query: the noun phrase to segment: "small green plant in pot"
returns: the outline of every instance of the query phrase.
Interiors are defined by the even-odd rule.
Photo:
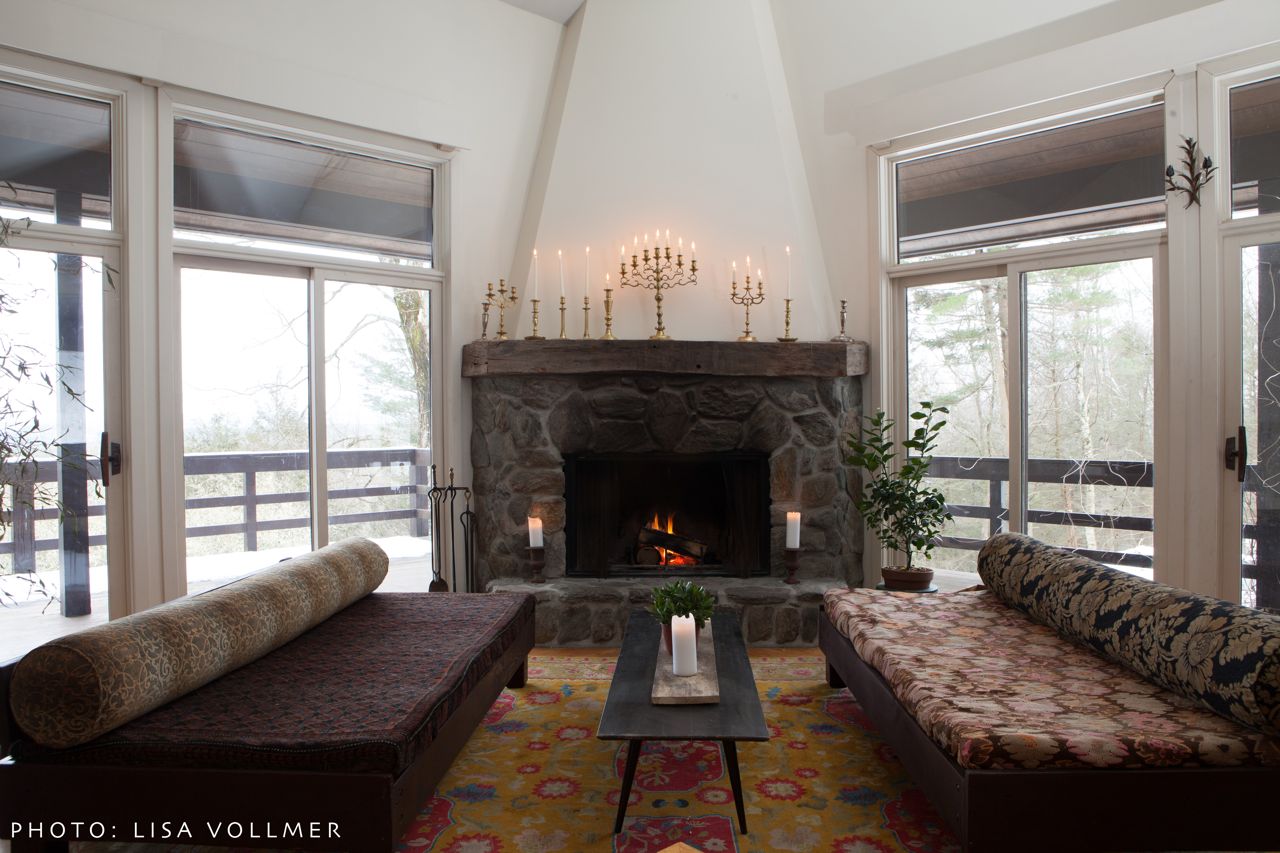
[[[885,567],[882,571],[886,587],[892,589],[926,589],[932,581],[933,570],[918,564],[916,558],[920,556],[927,560],[943,527],[952,517],[946,507],[945,497],[939,489],[923,485],[940,430],[946,423],[947,408],[927,402],[920,402],[920,410],[911,413],[912,426],[900,449],[894,438],[896,423],[880,411],[865,419],[858,434],[846,437],[849,450],[846,460],[848,465],[864,473],[865,479],[861,493],[853,499],[855,506],[883,546],[906,555],[906,567]],[[894,466],[900,450],[903,457],[901,463]]]
[[[716,601],[715,596],[703,587],[686,580],[674,580],[654,589],[649,613],[661,624],[664,646],[669,653],[671,649],[671,619],[675,616],[692,616],[699,631],[712,616]]]

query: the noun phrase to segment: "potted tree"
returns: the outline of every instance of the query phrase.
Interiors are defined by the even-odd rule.
[[[945,497],[939,489],[924,485],[938,434],[946,422],[947,408],[925,401],[910,415],[913,425],[907,438],[901,442],[902,461],[895,464],[900,450],[894,436],[896,425],[882,410],[865,419],[857,434],[848,434],[847,464],[867,475],[862,490],[854,499],[855,506],[883,546],[906,555],[906,566],[883,567],[882,574],[887,589],[916,590],[929,588],[933,577],[933,569],[919,565],[916,558],[922,556],[927,560],[943,527],[952,517],[946,508]]]
[[[715,596],[703,587],[686,580],[674,580],[654,589],[649,613],[661,623],[664,647],[666,651],[671,652],[671,619],[675,616],[693,616],[698,632],[713,615],[716,600]]]

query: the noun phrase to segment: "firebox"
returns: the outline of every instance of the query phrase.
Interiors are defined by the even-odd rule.
[[[760,452],[734,451],[702,454],[571,454],[565,456],[566,533],[566,574],[595,577],[657,574],[750,576],[769,574],[769,455]]]

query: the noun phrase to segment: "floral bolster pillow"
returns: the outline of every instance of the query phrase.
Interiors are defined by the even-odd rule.
[[[1001,533],[988,540],[979,555],[979,573],[985,585],[1005,602],[1067,638],[1088,647],[1168,689],[1192,699],[1224,716],[1274,735],[1280,735],[1280,616],[1145,580],[1025,536]]]
[[[388,556],[374,543],[365,539],[349,539],[283,563],[223,587],[172,602],[46,643],[24,656],[12,674],[10,702],[14,718],[25,734],[42,746],[61,749],[85,743],[276,649],[379,587],[387,572]]]

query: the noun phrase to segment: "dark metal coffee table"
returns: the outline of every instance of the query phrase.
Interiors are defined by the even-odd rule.
[[[659,624],[643,609],[632,610],[597,734],[601,740],[628,740],[628,752],[614,832],[621,832],[641,748],[645,740],[713,740],[721,742],[737,807],[740,833],[747,834],[745,812],[736,747],[737,741],[767,741],[769,737],[737,614],[718,610],[712,618],[720,696],[718,704],[692,705],[653,705],[650,698],[661,634]]]

